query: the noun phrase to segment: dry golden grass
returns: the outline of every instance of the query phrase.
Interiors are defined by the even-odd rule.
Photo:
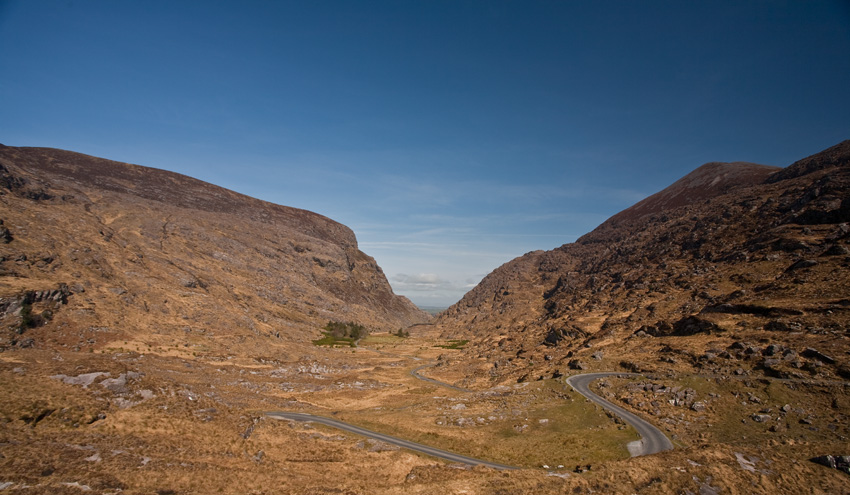
[[[668,404],[656,419],[677,438],[678,450],[645,458],[628,458],[625,445],[635,434],[555,380],[496,386],[465,393],[416,380],[409,370],[452,351],[433,347],[440,340],[375,335],[367,342],[378,350],[309,349],[309,358],[290,360],[275,359],[273,349],[255,357],[210,359],[164,354],[59,352],[31,349],[0,353],[0,482],[15,488],[29,485],[29,493],[79,493],[83,485],[98,493],[393,493],[560,493],[576,489],[617,492],[664,493],[684,486],[696,492],[705,484],[737,493],[781,493],[814,477],[813,494],[842,489],[842,473],[823,470],[800,457],[843,446],[829,426],[846,406],[846,395],[839,394],[838,403],[811,406],[819,412],[813,425],[796,425],[777,435],[754,423],[741,423],[737,414],[750,414],[752,407],[736,406],[731,394],[752,391],[768,402],[801,404],[810,394],[778,384],[751,387],[742,381],[717,382],[698,376],[664,382],[695,389],[700,396],[717,393],[723,398],[710,403],[706,419],[698,420],[688,411],[684,421],[665,423],[684,411]],[[265,418],[264,411],[292,410],[332,416],[378,431],[469,455],[529,468],[511,472],[463,468],[401,449],[383,448],[357,436],[324,427]],[[110,373],[96,377],[86,388],[51,377],[58,375],[74,377],[93,372]],[[601,393],[628,394],[628,380],[609,379]],[[135,377],[113,391],[103,386],[122,375]],[[753,460],[756,472],[744,470],[735,453]],[[591,471],[574,474],[575,465],[589,466]]]

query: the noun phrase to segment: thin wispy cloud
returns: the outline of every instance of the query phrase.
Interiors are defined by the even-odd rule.
[[[17,48],[0,52],[2,69],[0,133],[6,145],[58,147],[183,173],[264,200],[320,213],[353,229],[361,246],[389,274],[435,274],[456,292],[410,292],[420,300],[454,302],[469,281],[528,251],[555,247],[586,234],[610,216],[674,182],[708,160],[743,160],[783,166],[850,136],[850,57],[842,2],[782,2],[767,13],[760,3],[738,3],[732,16],[727,9],[652,2],[620,17],[593,3],[535,1],[505,4],[505,17],[488,17],[475,7],[456,9],[451,2],[400,2],[391,9],[354,2],[332,2],[345,11],[329,24],[326,4],[313,2],[205,2],[205,27],[223,34],[215,38],[195,36],[184,27],[196,17],[190,1],[166,8],[142,2],[111,2],[108,10],[87,2],[53,2],[46,8],[39,2],[15,2],[0,31],[0,45]],[[373,20],[365,37],[361,21],[366,14]],[[117,32],[123,33],[118,44],[103,43]],[[30,43],[34,26],[40,32],[38,43]],[[655,35],[643,37],[647,25]]]

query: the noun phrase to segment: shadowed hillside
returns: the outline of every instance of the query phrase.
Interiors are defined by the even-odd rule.
[[[687,369],[730,373],[738,368],[785,377],[850,378],[847,325],[850,315],[850,227],[850,140],[782,169],[746,163],[709,163],[665,189],[616,215],[574,243],[549,251],[531,252],[498,268],[437,320],[445,336],[475,337],[466,352],[478,360],[459,364],[470,382],[527,379],[557,375],[569,369]],[[798,354],[811,347],[831,359],[793,358],[778,362],[760,354],[742,362],[720,358],[705,359],[705,354],[716,356],[737,340],[774,344]],[[663,348],[680,353],[673,363],[664,361]]]
[[[344,225],[312,212],[268,203],[175,173],[101,159],[61,150],[0,146],[0,209],[5,243],[0,246],[0,287],[6,324],[0,346],[67,346],[84,350],[115,346],[144,350],[149,346],[167,345],[189,353],[219,352],[240,344],[260,347],[280,342],[308,342],[327,321],[354,321],[376,330],[393,330],[430,319],[405,298],[394,295],[383,273],[373,259],[358,249],[354,233]],[[34,317],[21,324],[21,307]]]

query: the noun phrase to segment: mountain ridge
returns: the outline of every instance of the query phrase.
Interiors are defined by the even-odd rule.
[[[18,300],[26,294],[66,287],[67,308],[36,308],[55,312],[51,321],[26,332],[26,338],[7,333],[4,345],[33,341],[37,346],[56,339],[61,345],[95,349],[120,341],[136,342],[137,347],[150,340],[177,342],[190,335],[196,348],[222,350],[236,343],[250,341],[252,345],[310,341],[328,321],[354,321],[377,330],[392,331],[431,319],[403,296],[396,296],[375,260],[358,249],[355,235],[348,227],[316,213],[263,201],[175,173],[47,148],[18,148],[2,146],[0,150],[0,215],[10,240],[0,246],[3,299]],[[3,312],[3,321],[14,322],[20,316]],[[56,332],[57,326],[75,330],[80,337],[72,337],[72,331]]]
[[[445,336],[471,338],[466,355],[477,359],[457,363],[457,371],[468,376],[466,384],[562,374],[570,361],[581,357],[594,368],[590,350],[604,348],[631,365],[653,369],[659,367],[649,355],[635,365],[634,346],[647,343],[633,338],[635,334],[664,336],[696,333],[689,366],[703,366],[697,361],[706,336],[713,332],[746,333],[768,338],[760,332],[789,322],[778,313],[794,314],[798,328],[834,328],[840,337],[818,345],[844,356],[843,311],[835,309],[837,302],[850,298],[846,266],[850,187],[850,140],[781,169],[751,164],[706,164],[669,187],[618,214],[578,240],[552,250],[530,252],[497,268],[455,305],[441,314],[435,322]],[[808,334],[800,338],[781,333],[771,335],[799,348],[815,338]],[[711,311],[716,308],[749,307],[747,317]],[[832,377],[846,372],[843,364],[821,368],[818,372]],[[689,199],[686,194],[692,184],[715,184]],[[800,372],[784,369],[776,372],[789,377]]]

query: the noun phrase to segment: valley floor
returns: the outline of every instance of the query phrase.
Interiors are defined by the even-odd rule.
[[[464,391],[465,382],[442,365],[460,357],[459,345],[420,332],[408,338],[377,334],[364,340],[358,348],[307,347],[297,361],[276,358],[273,347],[257,357],[197,356],[159,348],[146,353],[110,348],[88,353],[30,349],[0,352],[0,488],[15,493],[216,493],[385,494],[609,493],[847,493],[848,475],[808,461],[816,455],[841,454],[848,444],[848,385],[791,383],[757,379],[731,379],[694,376],[608,377],[595,383],[596,392],[661,426],[674,442],[675,450],[644,457],[630,457],[626,444],[638,438],[633,430],[565,385],[564,378],[504,384]],[[468,456],[523,468],[511,472],[452,463],[318,424],[275,420],[266,415],[272,410],[316,414]],[[455,388],[413,376],[414,371]]]

